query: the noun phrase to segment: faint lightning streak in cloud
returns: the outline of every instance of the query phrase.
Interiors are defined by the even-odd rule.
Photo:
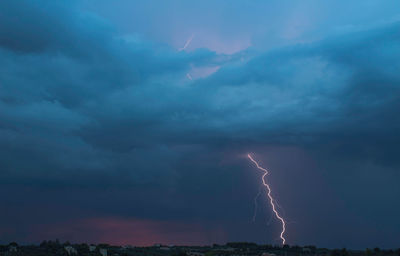
[[[285,241],[284,234],[286,229],[286,225],[284,220],[279,214],[276,209],[275,202],[271,194],[271,189],[268,183],[266,183],[265,178],[265,177],[268,173],[268,171],[264,168],[259,165],[258,162],[255,161],[250,154],[247,154],[247,157],[255,164],[258,169],[264,171],[264,173],[262,177],[262,183],[267,189],[268,190],[267,195],[273,211],[274,212],[277,219],[279,219],[282,224],[282,230],[280,235],[281,241],[282,239],[282,244],[285,244],[286,239]]]
[[[183,47],[178,49],[178,51],[182,51],[186,49],[190,44],[194,37],[194,34],[191,35],[191,36],[186,42]]]
[[[254,199],[254,214],[252,220],[252,222],[255,222],[257,214],[258,204],[258,198],[261,194],[262,190],[262,187],[260,187],[259,191]]]
[[[274,213],[271,211],[271,213],[266,225],[269,226],[271,224]]]

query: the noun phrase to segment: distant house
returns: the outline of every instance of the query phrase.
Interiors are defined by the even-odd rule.
[[[276,255],[272,253],[265,252],[260,255],[262,256],[276,256]]]
[[[107,256],[107,249],[102,248],[102,249],[99,250],[100,254],[103,256]]]
[[[66,246],[63,248],[67,251],[68,255],[77,255],[78,253],[77,251],[74,247],[70,246]]]
[[[167,250],[165,251],[170,250],[170,248],[166,246],[162,246],[158,249],[163,250]]]
[[[235,248],[229,247],[222,247],[224,248],[220,248],[216,250],[227,252],[231,252],[235,251]]]
[[[12,245],[10,246],[9,247],[9,252],[17,252],[17,246]]]
[[[97,245],[89,245],[89,251],[91,252],[95,251],[97,247],[95,246]]]
[[[201,252],[194,251],[191,251],[187,252],[187,255],[192,256],[204,256],[205,254]]]

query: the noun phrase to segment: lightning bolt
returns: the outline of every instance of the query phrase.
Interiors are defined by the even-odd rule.
[[[269,185],[265,180],[265,177],[268,173],[268,171],[264,168],[259,165],[257,161],[256,162],[250,154],[247,154],[247,157],[255,164],[258,169],[263,171],[264,173],[262,177],[262,183],[267,189],[267,195],[273,211],[277,219],[281,222],[282,226],[282,230],[280,234],[280,236],[283,245],[285,244],[286,240],[284,237],[284,234],[286,230],[286,224],[283,218],[281,217],[276,209],[275,202],[271,194],[271,189]]]
[[[178,49],[178,51],[182,51],[186,49],[190,44],[194,37],[194,34],[191,35],[191,36],[186,42],[183,47]]]

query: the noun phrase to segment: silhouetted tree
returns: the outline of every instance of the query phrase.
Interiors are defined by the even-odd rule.
[[[111,245],[104,243],[100,243],[102,244],[98,244],[98,248],[109,248],[110,246]]]
[[[75,249],[77,250],[79,254],[87,255],[89,252],[89,246],[87,244],[83,243],[81,244],[79,244],[75,245]]]
[[[257,247],[257,244],[256,243],[244,242],[229,242],[225,245],[233,248],[246,248]]]
[[[347,248],[343,248],[341,251],[341,256],[348,256],[349,254],[347,250],[345,249]]]

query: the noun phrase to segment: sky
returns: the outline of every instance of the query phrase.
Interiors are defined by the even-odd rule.
[[[399,146],[400,140],[400,2],[396,0],[333,1],[217,0],[188,1],[168,0],[131,1],[125,0],[106,1],[102,0],[62,1],[0,0],[0,106],[0,243],[34,243],[57,238],[61,241],[142,245],[151,245],[155,243],[197,245],[243,241],[279,245],[280,222],[273,216],[264,193],[258,200],[257,216],[254,222],[254,199],[260,189],[262,173],[245,156],[249,153],[270,171],[267,177],[281,214],[287,222],[286,240],[289,245],[314,245],[332,248],[399,247],[400,233],[400,170]]]

